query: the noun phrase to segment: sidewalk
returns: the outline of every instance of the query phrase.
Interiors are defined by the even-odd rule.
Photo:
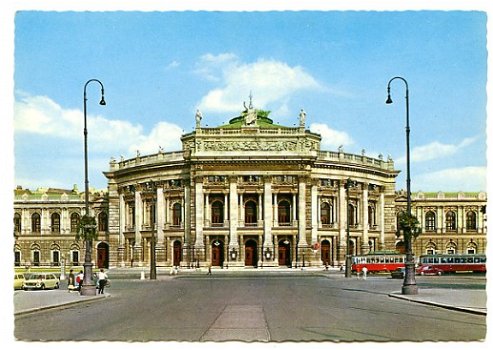
[[[71,305],[71,304],[89,302],[111,296],[108,294],[89,296],[82,296],[76,291],[68,292],[67,289],[56,289],[58,290],[32,291],[14,291],[14,315],[20,315],[57,307]]]
[[[453,310],[482,315],[487,315],[487,294],[486,290],[457,289],[433,288],[420,288],[417,295],[402,295],[401,292],[393,292],[388,295],[391,297],[413,302],[436,306]]]

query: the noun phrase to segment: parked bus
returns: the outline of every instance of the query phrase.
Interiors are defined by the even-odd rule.
[[[352,256],[351,261],[351,271],[359,273],[365,267],[367,268],[367,272],[391,272],[405,266],[405,255],[395,252],[376,252],[365,255]]]
[[[433,255],[422,255],[419,259],[419,268],[422,266],[432,266],[446,273],[449,272],[486,272],[486,254],[435,254]]]

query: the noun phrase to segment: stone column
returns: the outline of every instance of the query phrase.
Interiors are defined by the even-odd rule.
[[[134,263],[137,263],[138,266],[142,266],[143,263],[142,258],[142,239],[141,235],[142,217],[142,202],[140,189],[136,189],[134,194],[135,206],[135,221],[134,225],[135,235],[134,258]]]
[[[228,197],[228,193],[224,193],[224,226],[227,227],[229,226],[229,210]]]
[[[379,212],[380,230],[380,248],[378,249],[383,249],[385,246],[385,196],[383,188],[382,187],[379,199],[380,208]],[[377,249],[376,246],[375,249]]]
[[[369,251],[369,225],[368,220],[369,222],[368,203],[368,184],[364,182],[363,187],[362,209],[363,221],[363,227],[361,247],[361,253],[366,255]]]
[[[311,225],[312,229],[311,234],[311,243],[313,244],[317,242],[318,240],[318,235],[319,215],[319,211],[320,209],[318,201],[318,188],[317,184],[315,184],[311,186]]]
[[[164,225],[165,203],[163,189],[161,186],[156,189],[156,227],[157,237],[155,237],[156,241],[155,249],[156,251],[156,264],[158,261],[160,262],[165,260],[164,231]]]
[[[211,212],[209,200],[209,194],[207,191],[205,194],[205,209],[204,218],[205,216],[204,225],[206,227],[210,227],[211,217]]]
[[[278,208],[277,193],[274,193],[273,196],[274,196],[273,213],[273,226],[276,227],[278,226]],[[272,199],[271,202],[272,204]],[[272,226],[272,223],[271,224]]]
[[[203,233],[203,229],[204,215],[203,211],[204,205],[204,199],[203,186],[202,179],[196,177],[195,186],[195,227],[196,235],[195,248],[200,249],[204,248]]]
[[[339,206],[339,226],[338,249],[338,260],[340,265],[345,264],[346,250],[346,238],[347,214],[347,203],[346,194],[344,186],[344,182],[341,180],[339,183],[339,196],[338,200]]]
[[[125,238],[124,233],[126,222],[126,208],[123,190],[119,194],[119,226],[118,235],[119,233],[118,242],[118,264],[121,268],[125,266]]]
[[[270,177],[265,177],[264,186],[264,203],[265,207],[264,212],[264,249],[268,248],[272,248],[272,224],[273,220],[272,216],[273,212],[272,203],[272,185]]]
[[[307,247],[308,245],[306,239],[306,183],[304,177],[299,177],[299,181],[298,190],[299,191],[298,200],[299,217],[298,224],[298,237],[299,235],[298,247]]]
[[[50,222],[49,213],[47,209],[43,208],[41,209],[40,222],[40,233],[41,235],[48,234],[49,232],[49,228]]]
[[[31,233],[31,228],[29,211],[25,208],[22,208],[21,211],[21,233],[23,234],[27,234]],[[69,225],[69,233],[70,231],[70,223]]]
[[[292,210],[292,221],[293,225],[296,225],[297,223],[297,206],[296,193],[293,193],[292,196],[293,209]],[[301,216],[301,211],[300,214]],[[306,187],[306,184],[305,185]]]
[[[230,217],[229,228],[229,242],[230,248],[238,248],[238,239],[237,235],[238,219],[238,205],[237,180],[235,177],[231,177],[230,182],[229,191],[230,199],[229,203],[230,207],[229,213]]]
[[[228,265],[231,266],[240,266],[242,261],[240,256],[241,252],[238,239],[237,230],[239,223],[239,215],[238,211],[239,207],[238,201],[237,182],[237,177],[232,176],[229,180],[229,231],[228,260],[229,260]],[[234,249],[236,253],[236,257],[233,261],[230,257],[233,250]],[[227,198],[227,195],[224,197]]]
[[[238,209],[239,207],[239,219],[238,224],[240,227],[244,227],[245,226],[244,221],[245,217],[244,214],[245,214],[243,198],[243,193],[240,193],[239,198]]]

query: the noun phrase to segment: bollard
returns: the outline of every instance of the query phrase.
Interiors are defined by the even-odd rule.
[[[145,279],[145,272],[143,271],[141,271],[141,275],[140,279],[143,280]]]

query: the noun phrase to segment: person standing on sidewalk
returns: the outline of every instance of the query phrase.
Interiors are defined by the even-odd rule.
[[[73,272],[73,269],[71,269],[68,278],[68,292],[69,292],[75,289],[75,276]]]
[[[81,289],[83,282],[84,274],[82,270],[81,270],[79,274],[77,275],[76,280],[77,286],[79,293],[81,290]]]
[[[98,284],[99,288],[98,290],[98,294],[104,294],[104,288],[107,282],[108,277],[103,268],[102,267],[98,273]]]

